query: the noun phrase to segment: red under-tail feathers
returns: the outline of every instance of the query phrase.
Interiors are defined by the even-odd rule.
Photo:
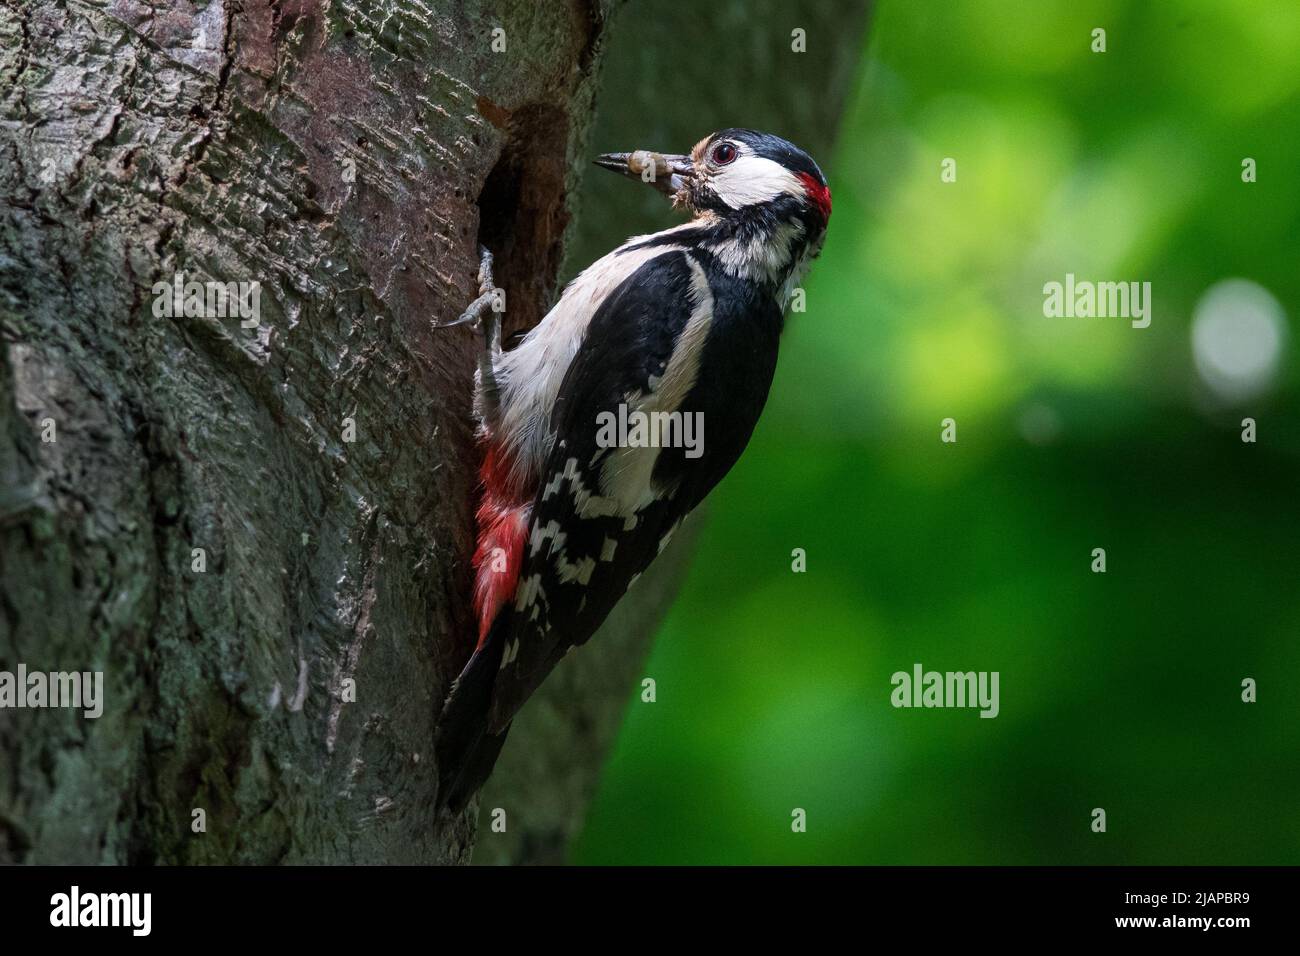
[[[480,474],[484,491],[477,511],[478,540],[473,562],[475,573],[474,604],[479,623],[478,648],[482,645],[501,606],[514,596],[522,561],[532,497],[511,483],[509,461],[501,449],[485,441],[485,452]]]

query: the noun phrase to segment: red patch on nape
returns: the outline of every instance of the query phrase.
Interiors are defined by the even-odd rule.
[[[797,175],[804,187],[807,197],[820,211],[824,221],[829,221],[832,206],[830,189],[826,186],[821,184],[813,175],[801,171]]]

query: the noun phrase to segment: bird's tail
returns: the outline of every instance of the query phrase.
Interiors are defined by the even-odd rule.
[[[509,730],[509,724],[498,733],[489,733],[488,720],[494,682],[500,667],[504,638],[497,628],[475,652],[456,681],[442,711],[435,743],[435,754],[439,779],[437,806],[458,814],[491,775]]]

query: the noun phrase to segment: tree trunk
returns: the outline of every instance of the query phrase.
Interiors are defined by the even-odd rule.
[[[472,813],[438,825],[432,815],[435,715],[474,640],[469,598],[477,459],[470,408],[475,339],[469,330],[434,331],[474,298],[478,242],[493,248],[507,300],[506,332],[534,325],[554,294],[577,174],[584,168],[595,76],[610,0],[565,3],[252,0],[150,6],[133,0],[3,0],[0,28],[0,670],[102,672],[102,716],[68,708],[0,709],[0,862],[465,862],[477,829]],[[574,832],[688,542],[677,542],[591,645],[561,668],[523,715],[484,806],[519,807],[493,859],[554,859]],[[215,296],[169,311],[174,283],[244,283],[238,303]]]

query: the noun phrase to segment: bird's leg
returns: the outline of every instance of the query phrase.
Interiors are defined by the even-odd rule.
[[[479,387],[477,399],[479,414],[489,431],[494,431],[499,418],[499,396],[497,368],[501,354],[501,314],[504,310],[504,292],[495,287],[493,276],[493,255],[485,246],[480,246],[479,295],[459,318],[442,328],[469,324],[483,334],[483,347],[479,354]]]
[[[501,342],[501,316],[504,311],[504,292],[495,287],[492,272],[493,258],[491,252],[482,246],[479,272],[480,296],[474,301],[477,305],[486,295],[488,302],[479,324],[483,335],[483,347],[479,354],[479,393],[481,404],[480,412],[490,433],[495,431],[499,418],[499,390],[496,370],[502,353]]]

